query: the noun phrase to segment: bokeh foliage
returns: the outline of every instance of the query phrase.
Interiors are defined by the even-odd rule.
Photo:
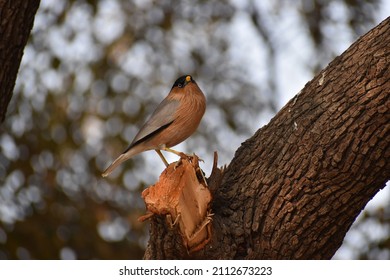
[[[286,93],[286,82],[293,84],[286,76],[289,67],[303,75],[303,80],[307,80],[361,35],[378,23],[380,0],[367,1],[359,0],[241,1],[107,0],[100,1],[42,0],[29,43],[26,48],[14,93],[5,122],[0,130],[0,259],[73,259],[141,259],[148,237],[148,225],[137,222],[137,218],[144,213],[144,205],[139,194],[146,186],[155,182],[164,167],[154,152],[148,152],[129,161],[109,179],[101,178],[100,173],[114,157],[124,150],[146,118],[167,93],[176,78],[185,73],[192,74],[207,96],[207,112],[197,133],[178,148],[187,152],[194,151],[206,161],[204,168],[207,174],[211,167],[213,150],[218,150],[221,164],[228,164],[238,146],[264,124],[283,105],[280,100]],[[352,258],[384,258],[389,256],[389,241],[382,238],[374,245],[377,255],[370,247],[350,254]],[[389,208],[381,208],[380,215],[366,215],[381,218],[376,220],[389,237]]]

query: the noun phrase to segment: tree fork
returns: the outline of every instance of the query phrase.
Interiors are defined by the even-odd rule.
[[[213,205],[212,238],[202,251],[189,255],[165,228],[160,219],[152,219],[151,234],[145,258],[167,258],[234,259],[330,259],[341,245],[347,231],[370,199],[383,187],[390,177],[390,151],[389,147],[390,115],[390,65],[390,17],[352,44],[342,55],[337,57],[296,95],[267,125],[260,129],[237,150],[231,163],[223,174],[222,183],[213,193]]]

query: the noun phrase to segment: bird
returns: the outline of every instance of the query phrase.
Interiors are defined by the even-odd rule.
[[[121,164],[135,155],[148,150],[155,150],[162,160],[167,168],[168,164],[161,151],[162,150],[173,153],[180,156],[182,153],[172,149],[172,147],[182,142],[192,135],[198,127],[206,109],[206,100],[205,96],[191,75],[183,75],[176,80],[167,96],[158,106],[136,135],[126,150],[116,158],[106,170],[102,174],[103,177],[107,177]]]

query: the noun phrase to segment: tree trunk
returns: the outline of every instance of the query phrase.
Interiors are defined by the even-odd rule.
[[[8,105],[11,99],[24,48],[26,44],[33,25],[34,17],[39,6],[40,0],[0,0],[0,84],[0,122],[4,121]]]
[[[213,205],[212,238],[205,248],[194,254],[187,253],[174,229],[170,229],[162,217],[153,217],[151,223],[151,236],[145,255],[145,259],[194,258],[219,259],[330,259],[341,245],[345,235],[351,225],[370,199],[382,188],[390,177],[390,94],[390,69],[390,17],[363,36],[340,56],[336,58],[310,82],[265,126],[259,130],[238,149],[232,161],[223,175],[222,183],[213,193]]]

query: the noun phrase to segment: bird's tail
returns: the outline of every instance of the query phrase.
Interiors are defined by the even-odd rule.
[[[128,149],[114,160],[112,163],[102,174],[103,177],[107,177],[109,175],[121,164],[135,155],[147,149],[143,149],[145,148],[139,145],[137,145],[132,147],[131,147]]]
[[[114,160],[111,164],[102,174],[103,177],[106,177],[111,174],[114,170],[115,169],[121,164],[125,161],[129,159],[132,155],[128,155],[128,153],[123,153]]]

